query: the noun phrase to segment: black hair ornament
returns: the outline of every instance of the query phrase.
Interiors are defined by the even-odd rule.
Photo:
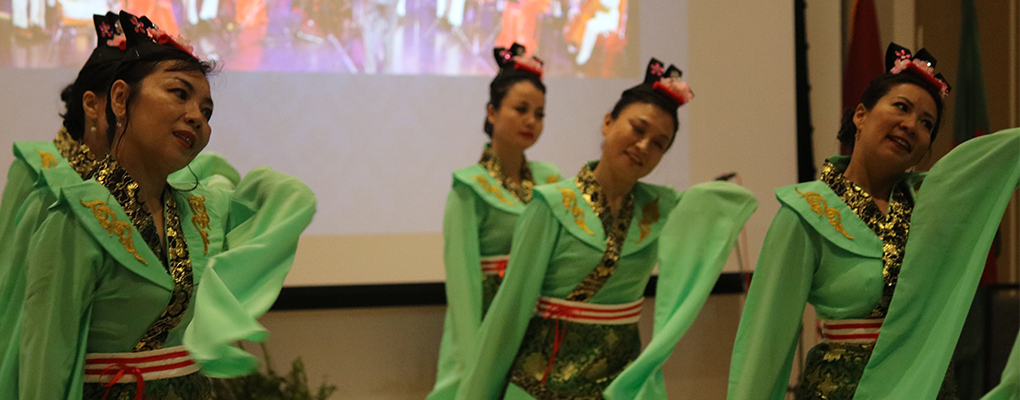
[[[129,58],[140,58],[146,54],[162,50],[161,46],[167,46],[184,52],[198,59],[194,54],[194,50],[187,39],[179,35],[172,37],[164,31],[160,29],[145,16],[138,17],[127,12],[121,10],[119,19],[125,35]]]
[[[544,62],[536,56],[528,54],[524,46],[514,42],[509,49],[502,47],[498,47],[493,49],[495,59],[500,71],[517,70],[521,70],[536,75],[541,79],[543,74]]]
[[[694,97],[694,93],[686,82],[681,81],[682,75],[682,71],[672,64],[667,67],[659,60],[652,58],[647,67],[643,85],[648,85],[654,91],[663,95],[668,98],[679,106],[682,106],[690,101]]]
[[[901,72],[907,72],[915,75],[925,80],[938,89],[940,96],[944,99],[952,89],[941,73],[935,73],[935,68],[937,61],[926,49],[922,48],[915,54],[911,54],[910,50],[895,43],[890,43],[887,49],[885,60],[885,65],[890,74],[897,74]]]

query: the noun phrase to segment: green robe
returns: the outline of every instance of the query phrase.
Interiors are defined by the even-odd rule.
[[[433,400],[453,399],[466,370],[469,352],[485,313],[499,285],[499,276],[482,276],[480,257],[509,255],[514,226],[526,205],[527,195],[524,200],[505,187],[499,168],[487,168],[483,165],[491,151],[487,144],[483,162],[453,172],[453,186],[447,200],[444,216],[444,259],[446,274],[447,309],[434,389],[426,399]],[[561,174],[552,163],[528,162],[530,173],[537,184],[558,182]]]
[[[525,343],[525,337],[534,313],[535,301],[540,296],[564,299],[601,264],[607,247],[605,230],[600,219],[573,179],[535,188],[535,199],[525,210],[514,234],[510,261],[504,281],[479,332],[479,339],[472,352],[469,374],[459,388],[457,399],[533,399],[530,395],[515,384],[508,385],[508,375],[519,353],[542,343]],[[613,275],[587,300],[592,304],[623,304],[642,299],[653,266],[659,259],[660,234],[668,219],[671,226],[686,224],[669,218],[679,195],[671,188],[639,183],[632,189],[633,213]],[[620,374],[621,385],[607,388],[607,395],[638,392],[648,381],[653,388],[645,393],[665,392],[662,383],[660,365],[676,343],[676,332],[687,328],[671,320],[656,324],[663,334],[654,336],[647,356],[641,354],[641,369],[630,375]],[[740,211],[727,216],[737,222],[719,224],[726,233],[711,238],[711,243],[725,247],[724,251],[706,251],[707,258],[720,254],[724,263],[732,240],[756,204],[750,193],[726,183],[712,183],[729,187],[738,203],[733,209]],[[689,317],[691,313],[665,301],[657,303],[656,315]],[[572,346],[579,341],[568,337],[559,354],[564,358],[588,351],[584,346]],[[600,329],[601,325],[572,324],[568,329]],[[676,288],[667,297],[675,297],[694,288]],[[588,343],[596,353],[607,343],[596,341]],[[711,259],[704,264],[721,269],[719,260]],[[688,212],[702,206],[712,208],[713,204],[690,204]],[[699,280],[699,285],[707,282],[710,290],[715,279]],[[636,335],[636,326],[627,332]],[[618,363],[632,360],[607,360]],[[704,287],[694,291],[704,293]]]
[[[1020,181],[1020,129],[1011,129],[970,140],[957,147],[933,166],[920,192],[898,288],[871,359],[860,382],[856,399],[934,399],[941,373],[949,363],[982,273],[987,252],[1009,200]],[[1001,385],[986,397],[990,399],[1017,399],[1020,371],[1017,346],[1013,347]]]
[[[62,186],[80,183],[83,179],[91,176],[96,162],[85,146],[72,138],[62,129],[54,141],[42,142],[15,142],[13,146],[15,159],[10,168],[0,207],[0,273],[0,303],[7,309],[0,317],[0,398],[17,398],[18,389],[17,385],[22,317],[21,313],[25,290],[25,261],[29,240],[48,215],[47,208],[56,201],[56,195]],[[187,168],[169,177],[178,187],[191,188],[196,178],[204,181],[227,180],[232,187],[240,178],[237,172],[220,156],[213,153],[202,153]]]
[[[809,301],[814,307],[818,318],[835,320],[871,318],[881,304],[887,304],[890,293],[884,293],[888,277],[885,271],[883,241],[824,181],[817,180],[777,189],[776,195],[781,204],[765,238],[741,318],[732,353],[727,399],[783,399],[786,393],[805,306]],[[921,176],[907,174],[894,191],[912,197]],[[829,159],[840,175],[849,159],[844,157]],[[839,359],[840,355],[834,354],[835,361],[852,362],[859,359],[856,354]],[[849,382],[830,384],[829,389],[840,390]],[[829,377],[841,380],[843,376]]]
[[[207,376],[236,376],[249,372],[255,364],[253,357],[231,346],[236,340],[264,340],[265,330],[254,320],[274,302],[291,262],[299,233],[310,221],[314,208],[314,195],[298,180],[264,168],[251,171],[236,187],[227,179],[212,179],[195,187],[171,182],[171,186],[189,190],[172,190],[163,195],[174,199],[180,233],[167,232],[168,254],[186,254],[191,266],[191,289],[170,275],[110,191],[94,180],[63,186],[45,221],[31,239],[28,251],[21,353],[29,356],[20,358],[20,396],[24,399],[81,399],[83,395],[82,371],[85,353],[130,352],[147,340],[152,322],[169,314],[181,319],[152,347],[186,346]],[[118,390],[133,391],[133,384],[124,384]],[[148,398],[159,399],[158,394],[146,391]]]

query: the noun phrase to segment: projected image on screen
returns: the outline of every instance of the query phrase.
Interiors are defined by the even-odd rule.
[[[25,68],[80,67],[95,44],[91,15],[121,8],[135,14],[148,16],[155,24],[172,35],[182,34],[189,39],[200,56],[219,61],[226,70],[455,75],[489,75],[496,72],[491,60],[491,48],[519,42],[545,60],[549,76],[617,77],[636,73],[637,21],[628,12],[628,0],[120,0],[4,0],[0,17],[5,16],[0,33],[0,66]]]

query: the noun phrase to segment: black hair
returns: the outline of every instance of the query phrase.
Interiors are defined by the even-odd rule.
[[[125,81],[131,88],[127,102],[124,117],[124,123],[127,124],[132,101],[137,95],[141,87],[140,82],[146,77],[155,72],[158,65],[164,62],[173,62],[165,71],[188,72],[197,71],[207,76],[215,71],[215,66],[208,62],[199,60],[187,52],[167,46],[159,46],[153,45],[145,48],[143,53],[132,58],[126,57],[111,80],[111,84],[119,80]],[[112,146],[117,129],[115,122],[117,120],[112,108],[112,103],[108,92],[107,97],[106,115],[109,122],[107,132],[107,138]]]
[[[672,145],[679,127],[679,121],[677,113],[680,106],[676,102],[657,92],[650,85],[642,84],[624,91],[621,95],[621,97],[614,106],[610,114],[611,118],[616,119],[629,105],[640,103],[650,104],[659,108],[672,118],[674,132],[667,149]]]
[[[925,90],[934,100],[937,110],[936,120],[930,134],[930,141],[934,142],[942,121],[944,105],[939,89],[924,79],[911,73],[902,72],[897,74],[885,73],[872,81],[862,95],[860,102],[867,110],[871,110],[880,99],[886,95],[895,87],[901,84],[912,84]],[[852,152],[856,138],[857,127],[853,119],[856,112],[855,108],[847,108],[843,114],[840,128],[837,137],[842,146]]]
[[[501,106],[503,101],[513,86],[520,82],[529,82],[544,94],[546,93],[546,88],[539,76],[527,71],[509,68],[500,71],[499,73],[490,84],[489,95],[489,101],[487,104],[498,110]],[[494,127],[486,118],[484,122],[483,129],[487,136],[492,137]]]
[[[108,57],[108,59],[100,62],[92,62],[92,59],[81,69],[75,81],[64,88],[61,92],[60,97],[65,106],[65,112],[59,115],[63,120],[62,124],[72,138],[79,141],[83,139],[85,124],[85,115],[83,107],[83,98],[85,93],[90,91],[99,96],[106,97],[114,75],[119,63],[119,58]]]

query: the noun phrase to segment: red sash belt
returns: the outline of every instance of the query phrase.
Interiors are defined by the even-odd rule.
[[[109,388],[118,383],[137,383],[137,389],[135,399],[141,399],[144,391],[144,380],[152,380],[165,379],[184,376],[197,372],[199,367],[182,345],[159,350],[130,353],[90,353],[86,355],[84,377],[84,382],[95,383],[102,383]]]
[[[619,325],[635,323],[639,321],[643,302],[643,298],[633,302],[616,305],[605,305],[577,302],[541,296],[536,304],[536,314],[546,319],[555,319],[586,324]]]
[[[509,260],[509,255],[499,255],[501,256],[481,257],[481,266],[483,275],[496,275],[503,276]]]
[[[877,341],[880,331],[884,319],[847,319],[843,320],[819,320],[823,341],[833,343],[858,343],[873,344]]]

